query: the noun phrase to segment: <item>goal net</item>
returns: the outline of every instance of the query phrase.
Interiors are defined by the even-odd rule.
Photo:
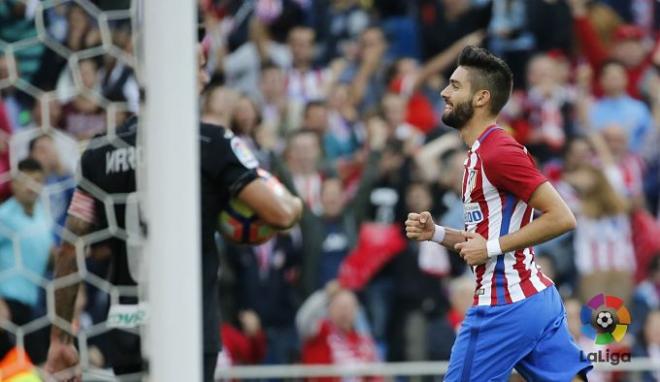
[[[200,351],[199,259],[194,256],[174,257],[181,253],[198,253],[198,223],[196,99],[194,85],[195,2],[118,0],[10,0],[0,2],[0,215],[0,380],[49,381],[75,371],[68,368],[52,375],[45,370],[51,326],[75,336],[83,380],[118,380],[112,370],[134,362],[126,349],[142,348],[144,370],[150,365],[150,380],[200,380]],[[137,185],[109,187],[81,174],[79,163],[84,150],[104,148],[106,172],[137,169]],[[79,234],[66,227],[66,214],[77,186],[97,201],[96,216],[106,222]],[[77,271],[56,278],[53,268],[60,245],[67,242],[74,245]],[[79,287],[72,322],[59,316],[56,309],[57,290]],[[137,115],[137,143],[131,143],[117,127],[128,126]],[[148,376],[146,371],[128,371],[125,380],[139,380]],[[127,272],[126,266],[140,286],[132,285],[117,275]],[[126,261],[116,258],[114,250],[125,245]]]

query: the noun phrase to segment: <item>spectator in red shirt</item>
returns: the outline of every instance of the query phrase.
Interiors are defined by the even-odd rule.
[[[303,364],[332,364],[340,366],[347,366],[380,361],[372,337],[357,329],[357,322],[358,302],[356,297],[351,291],[341,288],[337,282],[329,282],[325,289],[310,296],[300,309],[296,317],[296,323],[300,335],[303,341],[302,360]],[[329,381],[340,380],[337,378],[320,378],[314,380],[325,380]],[[380,380],[380,378],[368,377],[364,380]]]
[[[583,52],[592,68],[599,71],[606,60],[613,58],[624,63],[628,77],[627,91],[630,96],[640,99],[642,95],[640,89],[644,78],[651,65],[651,46],[645,43],[645,34],[643,28],[633,25],[621,25],[614,31],[614,42],[609,49],[599,38],[592,23],[587,17],[588,9],[586,0],[570,0],[570,4],[573,17],[573,25]],[[601,96],[603,92],[599,84],[594,83],[596,96]]]
[[[266,354],[266,336],[264,331],[261,326],[259,317],[253,310],[247,310],[239,313],[238,318],[238,327],[229,323],[223,323],[220,328],[220,336],[223,347],[223,351],[220,354],[218,361],[219,368],[235,365],[260,364],[264,359]]]

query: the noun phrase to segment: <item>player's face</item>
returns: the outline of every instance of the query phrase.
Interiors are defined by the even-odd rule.
[[[449,83],[441,93],[445,103],[444,111],[442,116],[442,120],[446,125],[459,130],[463,128],[467,122],[471,119],[474,114],[474,109],[472,103],[472,96],[473,96],[468,78],[469,73],[467,69],[459,66],[454,72],[450,78]]]

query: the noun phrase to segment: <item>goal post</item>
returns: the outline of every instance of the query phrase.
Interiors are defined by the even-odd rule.
[[[196,0],[145,0],[143,4],[143,49],[146,110],[143,121],[145,170],[144,174],[145,188],[144,198],[148,229],[145,250],[148,279],[147,297],[149,315],[146,336],[146,350],[150,364],[149,380],[162,382],[173,381],[202,381],[202,321],[200,235],[198,120],[198,97],[196,85],[197,62],[196,47]]]

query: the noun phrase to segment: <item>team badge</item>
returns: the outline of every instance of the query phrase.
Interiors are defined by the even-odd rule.
[[[235,155],[242,164],[246,167],[250,169],[257,168],[259,164],[257,159],[251,151],[243,141],[238,137],[233,137],[231,141],[231,147]]]

